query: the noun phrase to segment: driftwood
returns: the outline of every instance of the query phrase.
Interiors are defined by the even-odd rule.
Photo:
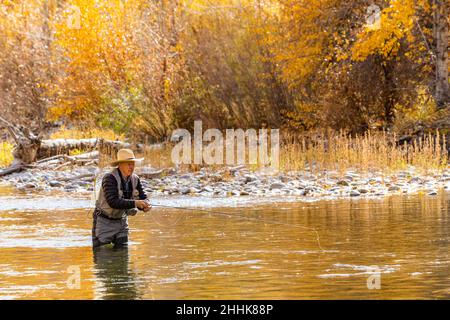
[[[119,141],[115,141],[98,138],[91,139],[64,139],[46,140],[42,140],[40,148],[39,147],[37,159],[48,158],[65,154],[65,155],[69,155],[70,152],[74,150],[92,150],[108,157],[115,158],[118,150],[124,148],[129,148],[139,153],[144,151],[144,144],[132,144]],[[89,156],[89,153],[85,154]]]
[[[93,174],[84,174],[80,175],[73,177],[64,178],[58,179],[58,181],[65,182],[86,178],[94,179],[95,177],[95,175]]]
[[[4,176],[30,167],[39,168],[45,167],[57,170],[63,167],[71,165],[90,165],[99,163],[100,154],[108,157],[114,159],[119,149],[126,148],[132,149],[138,153],[143,153],[145,147],[144,144],[132,144],[119,141],[113,141],[102,139],[65,139],[43,140],[42,134],[36,135],[27,128],[20,126],[16,126],[0,116],[0,127],[5,127],[9,132],[15,142],[13,153],[14,160],[11,166],[5,169],[0,169],[0,176]],[[84,154],[74,156],[70,156],[70,151],[77,150],[92,151]],[[150,148],[157,148],[157,146],[153,146]]]
[[[68,155],[72,151],[77,149],[80,150],[92,150],[96,149],[99,139],[93,138],[95,139],[62,139],[46,140],[42,140],[40,147],[38,151],[37,158],[40,159],[60,155],[64,154]]]
[[[0,171],[0,177],[8,175],[12,173],[21,171],[26,168],[23,166],[25,165],[18,163],[14,164],[13,164],[7,168]]]
[[[99,152],[97,151],[90,152],[78,155],[70,156],[64,154],[50,157],[48,158],[42,159],[36,162],[35,167],[39,167],[43,168],[44,167],[51,168],[54,170],[58,170],[64,167],[71,165],[87,165],[98,164],[99,160]],[[65,161],[62,164],[61,161]]]

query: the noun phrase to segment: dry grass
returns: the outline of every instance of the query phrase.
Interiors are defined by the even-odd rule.
[[[446,151],[442,146],[446,144],[444,136],[439,133],[427,135],[410,145],[396,146],[397,136],[389,135],[384,132],[368,132],[364,135],[351,138],[343,132],[326,132],[315,134],[316,138],[311,138],[312,134],[307,138],[291,135],[283,135],[280,150],[280,171],[310,170],[316,172],[325,170],[338,172],[342,174],[349,170],[356,170],[362,172],[379,171],[387,174],[413,166],[421,173],[428,173],[442,170],[448,166]],[[161,147],[146,147],[144,152],[137,156],[146,157],[143,164],[156,168],[166,168],[174,165],[171,160],[171,147],[161,145]],[[113,140],[118,139],[123,140],[123,137],[107,131],[93,130],[86,132],[79,130],[63,129],[53,135],[52,138],[89,138],[100,137]],[[13,161],[12,153],[13,145],[7,142],[0,142],[0,167],[6,167]],[[183,165],[179,167],[183,171],[197,171],[202,167],[198,165]],[[101,156],[101,166],[107,165],[112,159]],[[256,165],[249,165],[250,170],[257,170],[262,166]],[[210,169],[218,169],[223,166],[214,165]],[[78,154],[81,150],[75,150],[72,154]]]
[[[287,171],[308,168],[314,171],[331,170],[342,173],[350,169],[363,172],[378,171],[389,173],[404,169],[409,166],[413,166],[423,173],[445,169],[448,163],[445,149],[440,145],[445,143],[445,139],[437,131],[436,136],[430,134],[409,145],[396,146],[397,135],[389,135],[384,132],[368,133],[352,138],[342,132],[338,133],[328,132],[316,141],[308,142],[304,138],[300,141],[291,137],[285,137],[287,142],[282,145],[280,153],[280,165],[282,170]]]
[[[121,140],[121,141],[125,139],[124,135],[119,135],[111,130],[105,130],[93,128],[86,129],[76,128],[68,129],[63,126],[55,133],[51,134],[50,139],[81,139],[98,138],[102,138],[106,140]]]
[[[396,146],[396,142],[398,138],[396,135],[389,135],[384,132],[368,132],[364,135],[351,138],[343,132],[328,132],[319,134],[315,133],[316,138],[311,138],[312,134],[307,138],[300,138],[296,136],[283,136],[280,151],[280,169],[285,172],[289,171],[308,170],[316,173],[324,170],[337,172],[343,175],[348,169],[363,172],[373,171],[388,174],[414,166],[418,172],[425,174],[445,169],[448,165],[446,150],[441,146],[445,144],[444,136],[438,132],[434,135],[430,134],[409,145]],[[145,156],[144,164],[157,168],[166,168],[174,165],[171,160],[171,147],[163,146],[159,148],[146,148],[145,152],[139,156]],[[193,164],[180,166],[181,171],[198,171],[202,166]],[[261,168],[260,164],[246,166],[251,170],[255,171]],[[219,169],[225,165],[208,166],[212,171]]]
[[[142,163],[143,166],[149,166],[155,168],[166,168],[170,167],[174,165],[171,160],[171,149],[162,145],[161,147],[153,146],[145,146],[145,147],[143,152],[135,152],[135,156],[139,158],[143,157],[145,159]],[[115,155],[115,151],[109,150],[101,154],[99,167],[109,166],[110,163],[115,160],[114,153]]]

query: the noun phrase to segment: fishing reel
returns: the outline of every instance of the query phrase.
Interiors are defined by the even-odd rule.
[[[129,216],[135,216],[137,214],[138,210],[137,208],[134,208],[126,210],[126,215]]]

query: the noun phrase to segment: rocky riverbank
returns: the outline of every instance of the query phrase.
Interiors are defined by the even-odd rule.
[[[298,197],[299,202],[303,199],[344,198],[380,197],[392,194],[411,194],[423,192],[431,196],[436,195],[440,189],[450,189],[450,170],[428,175],[419,174],[412,168],[389,175],[384,175],[379,172],[360,173],[353,171],[348,171],[341,176],[336,172],[326,171],[313,174],[306,171],[282,173],[274,175],[261,172],[253,172],[242,166],[231,168],[223,168],[214,172],[204,168],[198,172],[186,173],[177,172],[174,168],[164,170],[156,170],[149,168],[137,168],[137,173],[141,176],[144,189],[151,196],[167,196],[176,195],[218,197],[280,197],[289,196]],[[99,188],[99,182],[104,172],[93,166],[87,167],[76,167],[71,170],[50,170],[34,169],[9,175],[2,179],[2,184],[12,185],[22,192],[48,192],[93,193],[95,184]]]

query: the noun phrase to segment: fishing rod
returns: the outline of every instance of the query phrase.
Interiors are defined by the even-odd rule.
[[[222,212],[211,210],[201,209],[197,209],[179,206],[170,206],[164,205],[150,204],[154,207],[158,207],[172,209],[183,210],[187,211],[204,212],[210,214],[214,214],[231,218],[235,218],[242,219],[250,221],[254,221],[262,223],[282,225],[311,231],[315,233],[316,237],[317,244],[321,251],[326,251],[322,247],[320,241],[320,237],[318,231],[314,228],[298,224],[292,224],[286,223],[279,221],[255,218],[234,214],[229,214]],[[96,177],[94,180],[94,196],[96,200]]]
[[[270,224],[274,224],[286,226],[308,230],[314,232],[316,236],[316,240],[319,247],[321,251],[326,251],[322,247],[320,241],[320,237],[318,232],[315,228],[309,227],[304,226],[299,224],[291,224],[279,221],[263,219],[259,218],[254,218],[236,214],[228,214],[223,212],[211,210],[185,207],[177,206],[171,206],[163,205],[151,204],[152,207],[158,207],[171,209],[175,209],[199,212],[197,211],[233,218],[243,219],[253,221]]]

